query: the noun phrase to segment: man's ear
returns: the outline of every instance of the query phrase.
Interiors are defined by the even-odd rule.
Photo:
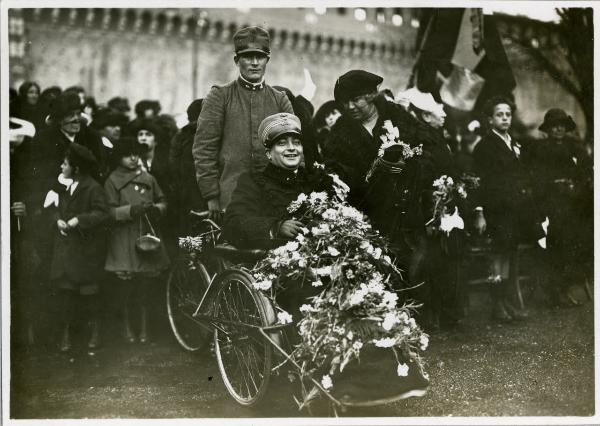
[[[235,64],[237,65],[238,61],[239,61],[239,57],[238,55],[234,55],[233,59]]]

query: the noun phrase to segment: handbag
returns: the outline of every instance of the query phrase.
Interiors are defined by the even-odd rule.
[[[146,213],[144,217],[151,231],[143,235],[142,226],[142,219],[140,216],[140,222],[139,231],[140,236],[136,239],[135,246],[136,250],[141,253],[153,253],[158,251],[161,246],[161,239],[157,235]]]

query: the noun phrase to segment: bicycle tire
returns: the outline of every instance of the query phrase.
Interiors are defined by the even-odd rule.
[[[192,316],[196,310],[210,282],[209,273],[201,262],[195,262],[195,269],[190,269],[187,259],[183,258],[178,260],[170,272],[166,288],[166,298],[168,318],[174,337],[182,348],[191,352],[195,352],[206,345],[211,333],[200,325]]]
[[[221,323],[214,331],[214,346],[219,370],[225,386],[229,394],[241,405],[250,406],[257,404],[266,393],[271,373],[272,357],[272,348],[270,343],[249,327]],[[226,273],[222,276],[213,288],[210,304],[214,317],[234,322],[240,322],[257,326],[266,326],[273,322],[272,309],[267,299],[252,287],[252,278],[244,272],[234,270]]]

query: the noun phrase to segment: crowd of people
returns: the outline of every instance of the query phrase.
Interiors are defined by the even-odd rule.
[[[189,210],[208,210],[211,218],[223,223],[224,237],[237,246],[270,248],[297,236],[305,225],[288,214],[286,206],[299,195],[324,185],[322,169],[338,175],[350,188],[349,199],[389,241],[412,289],[410,297],[422,304],[418,319],[427,332],[458,324],[464,312],[455,269],[461,267],[469,244],[487,244],[490,250],[489,284],[493,321],[527,320],[527,313],[513,305],[509,282],[514,272],[514,258],[520,243],[537,245],[545,269],[545,288],[550,305],[567,306],[578,304],[568,291],[569,285],[583,281],[578,274],[591,273],[593,254],[592,160],[583,142],[574,135],[576,124],[562,108],[548,110],[539,129],[548,136],[542,140],[520,141],[511,131],[516,109],[509,94],[498,94],[462,128],[446,123],[449,111],[431,95],[413,88],[398,94],[382,89],[383,78],[365,70],[350,70],[337,78],[332,99],[316,110],[311,102],[315,88],[294,95],[287,87],[266,85],[265,74],[271,54],[269,33],[257,26],[240,29],[233,37],[234,58],[240,77],[225,85],[212,87],[206,98],[192,101],[187,110],[188,124],[179,129],[172,115],[162,114],[159,101],[145,100],[136,103],[132,120],[128,98],[116,97],[101,106],[81,86],[41,88],[36,82],[25,82],[11,96],[11,186],[12,308],[16,338],[35,342],[35,323],[46,306],[39,299],[44,290],[60,299],[57,340],[60,351],[71,351],[73,323],[84,321],[90,326],[87,347],[92,351],[102,343],[100,325],[108,314],[107,299],[98,297],[111,282],[118,292],[112,300],[122,322],[122,337],[129,343],[150,341],[148,291],[161,285],[177,252],[177,237],[190,234]],[[469,175],[480,179],[464,198],[445,205],[437,216],[436,187],[442,182],[466,182]],[[18,132],[31,122],[36,134]]]

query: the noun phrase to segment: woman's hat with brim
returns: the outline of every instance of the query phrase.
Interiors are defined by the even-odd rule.
[[[60,95],[51,101],[50,105],[50,109],[49,120],[54,123],[57,123],[70,114],[76,111],[81,113],[82,109],[81,100],[77,94],[72,92],[67,92]]]
[[[334,91],[334,97],[337,102],[345,102],[357,96],[366,94],[376,92],[378,87],[382,83],[383,78],[375,74],[362,70],[351,70],[338,78],[335,84]]]
[[[558,108],[554,108],[547,111],[544,117],[543,123],[539,126],[539,130],[548,133],[552,126],[559,124],[564,124],[565,128],[567,132],[571,131],[575,129],[576,125],[571,116],[567,114],[564,110]]]
[[[267,117],[260,123],[258,130],[258,136],[265,147],[270,148],[277,138],[285,134],[294,134],[301,135],[301,124],[298,117],[289,113],[278,113]]]

